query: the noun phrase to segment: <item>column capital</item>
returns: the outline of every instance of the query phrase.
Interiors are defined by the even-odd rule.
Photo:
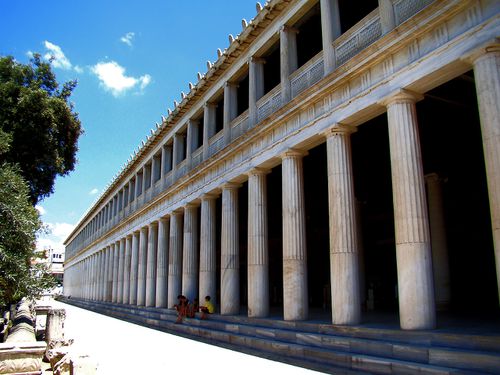
[[[255,167],[251,169],[246,173],[248,176],[255,175],[266,175],[270,173],[271,171],[270,169],[258,167]]]
[[[299,30],[298,29],[291,26],[286,25],[282,25],[280,28],[280,32],[288,32],[298,34],[299,32]]]
[[[211,200],[217,199],[219,195],[215,193],[205,193],[200,197],[202,201]]]
[[[210,101],[208,101],[204,103],[204,107],[209,108],[215,108],[217,107],[217,103]]]
[[[323,132],[323,135],[327,138],[328,138],[335,135],[342,134],[351,134],[357,132],[357,128],[355,126],[347,125],[339,123],[337,123],[332,127]]]
[[[153,227],[158,226],[158,221],[153,221],[147,225],[149,226],[147,227]]]
[[[227,81],[224,83],[224,87],[237,88],[239,87],[239,83],[235,82]]]
[[[421,94],[405,89],[401,88],[393,92],[383,99],[379,101],[380,104],[387,107],[393,104],[398,103],[408,102],[415,103],[423,99],[425,97]]]
[[[168,216],[164,216],[160,218],[159,218],[158,222],[160,223],[164,223],[169,221],[170,219],[171,218],[167,215]]]
[[[260,57],[252,56],[249,60],[250,63],[261,64],[265,64],[266,62],[265,58]]]
[[[477,48],[474,49],[465,55],[462,59],[463,60],[472,64],[481,59],[482,58],[487,57],[491,54],[496,54],[500,53],[500,38],[496,38],[491,40]]]
[[[185,210],[186,209],[190,209],[199,207],[200,203],[198,201],[194,200],[194,201],[189,202],[184,205]]]
[[[224,190],[236,190],[242,186],[242,184],[231,182],[226,182],[220,187]]]
[[[300,157],[301,158],[309,154],[308,153],[307,151],[298,149],[290,148],[283,152],[280,156],[282,159],[291,158],[296,158]]]

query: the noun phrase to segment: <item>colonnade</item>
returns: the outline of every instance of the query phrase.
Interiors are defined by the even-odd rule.
[[[222,314],[238,314],[240,306],[238,183],[226,182],[214,193],[206,194],[118,239],[67,268],[70,292],[73,297],[143,306],[171,307],[176,303],[178,294],[202,300],[205,295],[210,295]],[[393,195],[400,322],[402,329],[429,329],[436,326],[435,301],[449,300],[449,292],[432,272],[438,267],[443,267],[437,274],[446,276],[446,253],[440,252],[431,231],[439,225],[439,214],[428,210],[428,195],[438,196],[430,192],[426,193],[415,103],[423,96],[404,89],[398,89],[379,103],[387,109]],[[330,234],[330,264],[332,299],[332,323],[337,324],[359,324],[361,317],[359,254],[350,137],[356,128],[332,120],[331,126],[323,135],[327,145],[329,222]],[[282,153],[283,309],[285,320],[303,320],[308,318],[307,258],[302,160],[308,151],[291,147]],[[483,49],[470,57],[475,76],[490,200],[497,271],[500,276],[500,49],[494,45]],[[248,183],[248,317],[265,317],[269,315],[269,261],[266,175],[269,169],[254,167],[245,172]],[[222,194],[221,243],[221,260],[216,259],[216,218],[215,199]],[[215,301],[217,284],[220,283],[221,301]],[[219,281],[216,273],[218,261],[221,268]],[[439,207],[433,199],[429,207]],[[427,184],[432,183],[432,177],[427,177]]]

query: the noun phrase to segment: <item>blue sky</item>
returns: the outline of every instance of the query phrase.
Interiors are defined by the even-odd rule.
[[[38,204],[42,219],[52,230],[52,234],[39,238],[39,246],[61,248],[62,242],[92,203],[96,200],[133,151],[172,105],[174,100],[180,101],[181,91],[188,92],[188,82],[196,82],[197,72],[207,72],[206,62],[217,60],[217,47],[223,50],[229,45],[228,34],[238,35],[242,30],[241,21],[244,17],[248,21],[256,15],[255,0],[200,0],[182,1],[154,0],[132,1],[74,0],[70,1],[50,0],[0,0],[0,56],[11,55],[21,62],[26,63],[31,52],[38,52],[45,56],[55,56],[53,67],[59,82],[77,78],[78,84],[71,98],[86,133],[79,139],[78,165],[70,175],[56,180],[54,194]]]

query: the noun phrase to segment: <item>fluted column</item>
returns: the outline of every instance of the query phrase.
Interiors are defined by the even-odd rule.
[[[155,306],[156,300],[156,279],[157,257],[158,231],[158,223],[153,221],[148,227],[148,237],[147,258],[146,281],[146,291],[145,304],[147,307],[151,307]]]
[[[207,102],[204,106],[204,115],[203,120],[204,118],[203,133],[203,159],[207,159],[209,155],[209,141],[212,136],[215,135],[216,125],[216,110],[217,106],[215,103]]]
[[[109,258],[108,263],[107,287],[107,297],[106,299],[108,302],[112,302],[113,290],[113,283],[114,261],[114,244],[111,244],[108,248],[108,253]]]
[[[169,245],[169,217],[164,217],[159,220],[158,231],[158,245],[157,260],[156,283],[156,290],[155,307],[167,307],[168,297],[168,267]]]
[[[109,301],[109,285],[108,281],[109,277],[109,247],[105,247],[103,251],[104,257],[104,263],[103,284],[103,298],[102,296],[103,301]]]
[[[201,304],[204,300],[205,296],[210,296],[213,304],[217,305],[216,296],[216,235],[215,231],[216,225],[216,195],[208,194],[201,197],[201,217],[200,240],[200,284],[199,299]]]
[[[415,104],[419,97],[417,95],[404,90],[400,90],[385,101],[387,107],[391,162],[397,266],[400,321],[402,329],[431,329],[435,327],[435,307],[429,227],[422,162],[419,139],[416,108]]]
[[[258,113],[257,102],[264,94],[264,66],[265,60],[261,58],[251,57],[249,64],[249,126],[250,128],[254,126],[258,121]]]
[[[105,301],[106,295],[106,287],[107,267],[106,269],[107,263],[106,265],[107,257],[106,248],[101,249],[101,267],[100,282],[101,286],[100,291],[100,301]]]
[[[129,304],[136,305],[137,303],[137,296],[138,268],[139,250],[140,236],[139,232],[134,232],[132,235],[132,244],[130,274]]]
[[[138,267],[137,290],[137,306],[144,306],[146,301],[146,284],[147,262],[148,238],[148,228],[146,227],[140,228],[139,247]]]
[[[241,185],[232,183],[228,183],[223,186],[222,196],[221,255],[221,314],[225,315],[238,314],[240,307],[240,282],[239,269],[240,265],[239,256],[239,234],[238,197],[238,189]]]
[[[292,96],[290,75],[297,69],[298,62],[297,57],[297,46],[296,37],[298,30],[285,25],[280,30],[280,64],[281,86],[281,93],[282,103],[285,103],[291,100]]]
[[[338,125],[326,132],[327,140],[328,186],[329,197],[330,261],[332,308],[332,324],[359,324],[361,315],[360,302],[359,267],[355,202],[353,180],[350,135],[356,128],[342,125]]]
[[[266,177],[268,171],[259,168],[255,168],[248,173],[249,178],[248,183],[248,317],[266,317],[269,313],[269,281],[268,240],[267,190]]]
[[[118,301],[118,283],[119,265],[120,243],[119,241],[114,243],[115,246],[113,254],[113,276],[112,283],[113,287],[112,292],[112,302],[115,303]]]
[[[493,235],[498,287],[498,292],[500,297],[500,44],[494,44],[488,45],[477,51],[473,57],[473,64],[481,127],[487,179]]]
[[[101,251],[97,252],[95,256],[96,258],[96,285],[95,296],[95,300],[98,301],[100,300],[101,284],[101,252],[99,252]]]
[[[308,317],[307,260],[304,195],[302,158],[306,153],[296,150],[289,150],[282,155],[282,187],[283,193],[282,197],[283,213],[283,286],[284,320],[304,320]]]
[[[325,75],[327,75],[335,70],[336,64],[336,58],[333,43],[341,34],[340,19],[338,3],[338,0],[320,0],[321,14],[322,38],[323,47],[324,65]]]
[[[434,283],[434,291],[437,310],[447,310],[449,306],[451,296],[450,285],[450,277],[448,255],[448,248],[444,215],[444,208],[442,186],[442,181],[436,173],[425,175],[425,180],[427,188],[427,193],[431,239],[432,259]]]
[[[177,297],[181,292],[182,270],[182,219],[183,221],[182,211],[174,211],[171,215],[169,246],[169,258],[168,281],[168,308],[172,308],[177,302]]]
[[[122,238],[120,241],[119,263],[118,266],[118,279],[117,298],[117,302],[119,303],[123,303],[123,290],[124,268],[125,251],[126,243],[126,239]]]
[[[199,252],[198,239],[198,223],[197,204],[186,204],[184,212],[184,232],[183,236],[182,279],[182,294],[192,301],[198,296],[198,256]]]
[[[123,292],[122,303],[129,304],[130,302],[129,295],[130,297],[130,286],[131,268],[132,236],[130,235],[126,237],[126,242],[124,260],[123,284]]]

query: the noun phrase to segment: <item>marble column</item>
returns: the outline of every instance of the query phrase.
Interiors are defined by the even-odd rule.
[[[107,293],[107,301],[112,303],[113,299],[113,283],[114,261],[114,244],[111,244],[108,248],[108,252],[109,260],[108,264]]]
[[[146,289],[145,306],[150,307],[155,306],[156,300],[156,279],[157,257],[158,233],[158,223],[153,221],[148,227],[148,237],[147,258],[146,281]]]
[[[158,229],[158,247],[157,260],[156,283],[156,291],[155,306],[163,308],[167,307],[168,298],[168,267],[169,245],[169,217],[164,217],[159,220]]]
[[[169,246],[169,258],[168,281],[168,308],[172,308],[177,302],[177,297],[181,292],[182,270],[182,238],[183,234],[182,229],[182,222],[183,218],[182,211],[174,211],[171,215]]]
[[[248,174],[249,178],[248,183],[248,317],[266,317],[269,313],[269,281],[268,240],[267,192],[266,175],[269,171],[258,168],[254,168]]]
[[[211,301],[215,306],[217,305],[216,294],[216,235],[216,200],[217,196],[212,194],[205,194],[201,199],[201,217],[200,240],[200,266],[199,271],[200,275],[199,298],[200,303],[204,302],[205,296],[211,296]]]
[[[231,142],[231,121],[237,117],[238,107],[238,97],[237,93],[238,85],[234,83],[230,82],[226,82],[224,86],[224,105],[223,122],[224,140],[224,144],[227,145]]]
[[[446,227],[444,217],[444,208],[442,186],[442,181],[436,173],[425,175],[425,180],[427,188],[427,193],[429,216],[432,255],[435,301],[437,310],[447,310],[451,299],[449,266],[448,255],[448,249],[446,231]]]
[[[138,267],[137,290],[137,306],[144,306],[146,302],[146,284],[147,262],[148,238],[148,228],[144,227],[140,229],[139,246]]]
[[[102,253],[98,252],[95,254],[96,266],[96,276],[95,287],[96,285],[94,299],[97,301],[101,300],[100,299],[100,290],[101,284],[100,286],[101,266],[101,254]]]
[[[131,268],[132,236],[130,235],[126,237],[126,242],[124,260],[123,284],[122,303],[126,304],[130,303],[129,299],[130,293],[130,284]]]
[[[118,284],[119,264],[120,244],[119,240],[118,242],[115,242],[115,248],[113,254],[113,279],[112,283],[113,287],[112,292],[112,302],[115,303],[118,301]]]
[[[378,0],[379,6],[380,24],[381,22],[382,36],[393,30],[396,26],[395,21],[395,16],[393,2],[392,0]]]
[[[283,288],[284,320],[307,320],[308,312],[307,259],[304,196],[303,176],[302,157],[306,154],[302,151],[290,149],[282,155],[282,179],[283,235]]]
[[[197,122],[191,119],[188,120],[186,135],[186,156],[188,167],[191,168],[192,162],[192,155],[195,150],[196,150],[196,146],[198,141]]]
[[[291,100],[292,96],[290,75],[296,70],[298,65],[297,56],[297,46],[296,37],[298,30],[285,25],[280,28],[280,63],[281,85],[281,97],[282,103],[286,103]]]
[[[322,40],[323,46],[324,66],[325,76],[333,72],[336,67],[336,62],[335,49],[333,43],[341,34],[339,7],[338,6],[338,0],[320,0],[321,14]]]
[[[107,255],[106,248],[101,249],[101,257],[102,255],[101,262],[101,280],[100,278],[101,285],[101,289],[100,298],[101,302],[106,300],[106,288],[107,268]]]
[[[353,127],[338,124],[326,132],[327,142],[329,213],[330,262],[332,309],[332,324],[351,325],[359,324],[361,316],[361,309],[359,275],[359,265],[355,202],[353,180],[350,134],[357,130]]]
[[[197,204],[190,204],[185,205],[184,214],[183,252],[182,261],[182,294],[188,298],[191,301],[198,297],[198,256],[199,252],[198,229],[198,215]]]
[[[475,82],[478,102],[486,170],[489,198],[496,266],[498,289],[499,297],[500,295],[500,45],[497,44],[488,45],[476,52],[473,58],[473,63]]]
[[[118,279],[117,284],[118,282],[117,293],[117,302],[119,303],[123,303],[123,290],[124,268],[125,251],[126,243],[126,239],[122,238],[120,241],[119,264],[118,262]]]
[[[264,95],[264,68],[265,60],[261,58],[251,57],[249,64],[249,123],[248,125],[250,129],[258,123],[258,112],[257,103],[260,98]]]
[[[238,189],[241,185],[232,183],[228,183],[223,186],[222,196],[221,255],[221,315],[232,315],[239,314],[240,306],[240,275],[239,270],[240,266],[239,255],[239,226],[238,203]]]
[[[129,304],[133,305],[137,305],[137,288],[138,268],[139,250],[140,236],[139,232],[134,232],[132,235],[131,263],[130,270],[130,279],[129,300]]]
[[[401,328],[410,330],[423,329],[433,329],[435,325],[435,312],[434,291],[432,269],[432,259],[425,188],[419,138],[416,108],[415,103],[421,97],[405,90],[400,90],[384,101],[387,108],[392,180],[398,285],[399,307]]]

